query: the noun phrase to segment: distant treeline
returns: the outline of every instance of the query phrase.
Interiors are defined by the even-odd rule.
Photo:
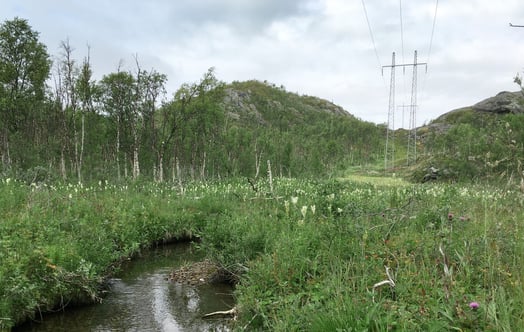
[[[171,97],[166,97],[167,76],[154,70],[144,70],[137,59],[132,71],[119,67],[96,82],[94,78],[89,49],[80,62],[75,57],[70,40],[62,41],[60,54],[52,59],[38,35],[25,19],[15,18],[0,24],[0,169],[3,176],[20,178],[28,182],[49,181],[97,181],[103,179],[143,179],[161,181],[177,181],[235,176],[267,176],[268,159],[274,175],[291,176],[325,175],[350,165],[359,165],[374,162],[383,158],[385,126],[364,122],[344,112],[332,104],[320,99],[286,92],[284,88],[256,81],[226,84],[215,77],[213,68],[209,69],[198,82],[183,84]]]

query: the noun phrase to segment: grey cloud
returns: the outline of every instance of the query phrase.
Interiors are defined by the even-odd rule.
[[[210,23],[217,24],[223,24],[234,27],[239,32],[245,31],[251,33],[260,31],[274,21],[288,17],[304,14],[306,11],[306,5],[309,1],[283,0],[271,0],[257,1],[235,0],[222,0],[224,1],[210,0],[197,1],[191,0],[184,0],[175,2],[170,10],[170,18],[172,22],[177,25],[186,25],[192,27],[196,27]]]
[[[412,62],[414,49],[419,51],[419,61],[427,61],[435,4],[436,0],[403,1],[404,45],[405,58],[401,56],[401,48],[398,0],[365,0],[379,59],[377,63],[364,14],[361,1],[331,0],[97,0],[84,1],[52,0],[3,0],[0,21],[17,16],[28,19],[32,27],[39,32],[50,53],[57,55],[60,41],[68,38],[76,49],[75,56],[81,60],[85,53],[85,44],[90,43],[95,74],[106,74],[116,69],[120,59],[124,59],[126,69],[134,69],[133,54],[137,54],[144,69],[154,68],[169,75],[170,91],[176,89],[181,83],[196,80],[211,66],[216,66],[219,78],[227,81],[257,78],[285,85],[289,90],[332,99],[361,118],[381,123],[385,120],[387,104],[389,72],[382,76],[379,64],[386,65],[391,62],[391,52],[397,52],[397,61]],[[521,0],[505,0],[504,7],[487,0],[465,1],[440,1],[435,32],[427,75],[420,73],[420,122],[425,121],[453,108],[465,106],[503,90],[517,89],[511,78],[524,67],[521,56],[524,52],[524,29],[509,28],[508,23],[524,24],[524,7]],[[398,101],[403,98],[399,82]],[[399,69],[399,81],[404,78]]]

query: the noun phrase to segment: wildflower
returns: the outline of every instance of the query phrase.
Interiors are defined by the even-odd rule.
[[[473,310],[475,310],[479,308],[479,303],[474,301],[469,303],[469,307]]]
[[[298,201],[298,197],[293,197],[295,196],[291,197],[291,200],[292,204],[296,205]]]
[[[461,221],[465,221],[468,220],[468,217],[464,216],[462,216],[458,219]]]
[[[450,212],[449,214],[448,212],[448,220],[451,220],[449,221],[453,220],[454,215],[452,215],[454,214]]]
[[[311,206],[310,207],[310,208],[312,212],[313,216],[314,215],[316,211],[316,207],[317,206],[313,205]]]
[[[307,208],[309,207],[305,206],[302,206],[301,211],[301,215],[302,213],[303,218],[305,218],[307,213]]]

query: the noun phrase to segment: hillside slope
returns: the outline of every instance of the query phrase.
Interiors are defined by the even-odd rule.
[[[240,169],[247,170],[247,174],[259,174],[259,170],[255,170],[248,164],[256,159],[256,165],[260,165],[260,160],[270,160],[275,164],[277,169],[282,170],[281,174],[295,176],[299,175],[328,174],[337,169],[343,169],[353,165],[361,165],[375,162],[383,157],[385,127],[360,120],[346,111],[341,107],[323,99],[289,92],[273,84],[253,80],[244,82],[236,82],[226,85],[223,106],[226,117],[226,143],[231,143],[230,154],[238,157],[231,164],[238,164]],[[260,171],[264,171],[263,166]]]
[[[224,102],[224,106],[228,114],[231,118],[248,125],[278,126],[285,124],[292,126],[303,124],[308,120],[326,115],[331,115],[345,117],[349,119],[354,119],[356,118],[341,107],[321,98],[306,96],[301,96],[294,93],[288,92],[283,88],[269,83],[252,80],[243,82],[234,82],[226,87]]]
[[[504,179],[510,183],[524,181],[523,166],[521,160],[524,160],[524,92],[502,92],[468,107],[457,109],[444,114],[433,121],[428,125],[418,129],[420,140],[419,150],[423,152],[413,176],[415,180],[421,180],[427,172],[429,167],[440,170],[441,178],[456,181],[461,180],[498,179]]]
[[[492,97],[483,100],[471,106],[461,108],[447,112],[431,122],[431,124],[454,124],[471,122],[474,117],[481,117],[487,115],[519,114],[524,113],[524,93],[520,91],[514,92],[503,91]]]

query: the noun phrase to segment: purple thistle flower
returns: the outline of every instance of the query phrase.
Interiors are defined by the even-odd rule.
[[[448,220],[451,220],[449,221],[453,220],[454,215],[452,215],[454,214],[450,212],[449,214],[448,212]]]
[[[475,301],[469,303],[469,307],[473,310],[475,310],[479,308],[479,303]]]

